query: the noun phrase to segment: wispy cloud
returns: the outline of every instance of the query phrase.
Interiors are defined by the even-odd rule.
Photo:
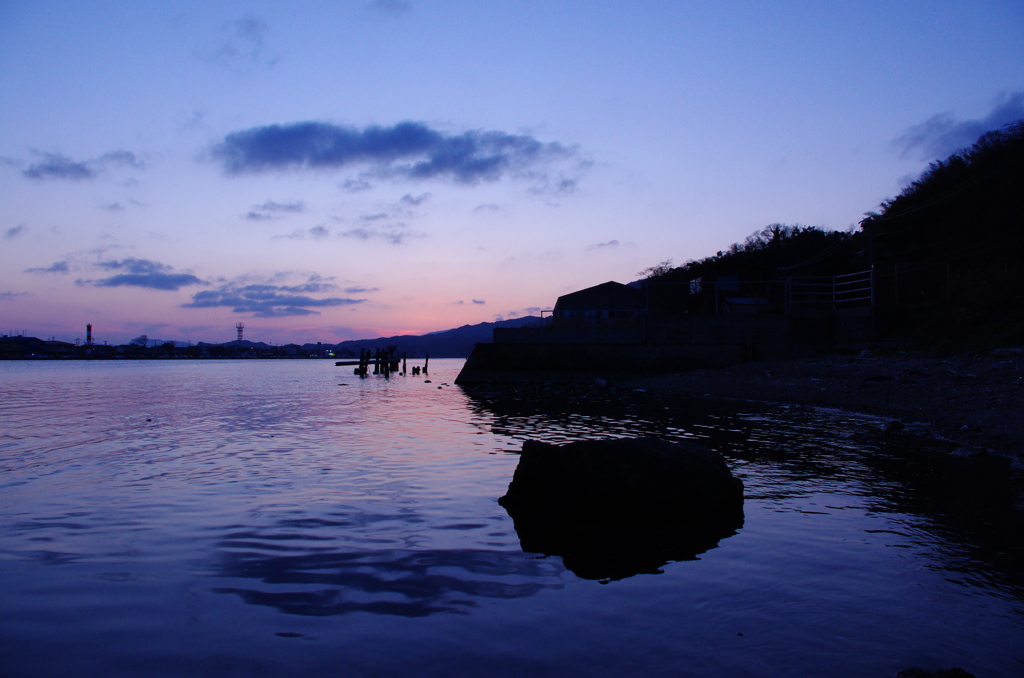
[[[482,204],[475,206],[472,211],[477,213],[486,212],[496,212],[500,210],[500,206],[498,204],[490,203]]]
[[[190,115],[178,118],[177,127],[179,131],[195,131],[205,126],[206,112],[200,109],[193,109]]]
[[[352,287],[348,287],[343,290],[346,294],[360,294],[371,293],[380,291],[380,288],[375,287],[371,288],[356,286]]]
[[[252,14],[239,19],[222,23],[219,28],[211,46],[197,51],[196,56],[209,63],[237,71],[258,68],[272,69],[280,60],[280,56],[267,56],[266,43],[268,25]]]
[[[297,285],[280,285],[268,283],[250,283],[244,280],[230,281],[213,290],[206,290],[195,293],[191,302],[182,305],[187,308],[231,307],[234,313],[250,313],[258,317],[279,317],[312,315],[321,314],[316,309],[363,304],[367,299],[335,297],[316,298],[308,295],[337,289],[336,285],[326,281],[319,276],[312,275],[307,282]]]
[[[275,219],[273,215],[266,213],[254,211],[250,211],[243,215],[242,214],[242,218],[252,221],[259,221],[270,220]]]
[[[182,287],[207,283],[191,273],[175,272],[171,266],[147,259],[127,258],[119,261],[115,260],[97,263],[98,267],[108,270],[122,272],[107,278],[75,281],[79,284],[103,287],[132,286],[158,290],[175,291]]]
[[[76,180],[90,179],[94,178],[96,173],[89,163],[82,161],[75,161],[65,156],[59,154],[43,153],[43,159],[22,172],[24,176],[35,179],[52,178]]]
[[[5,291],[0,293],[0,302],[5,301],[10,301],[20,297],[29,296],[29,293],[25,292],[19,292]]]
[[[112,167],[129,167],[133,169],[145,169],[145,163],[132,152],[121,150],[104,154],[96,158],[85,160],[75,160],[61,154],[44,152],[36,154],[42,158],[22,172],[25,177],[38,180],[47,179],[87,180],[96,178],[102,170]]]
[[[369,8],[380,13],[394,15],[407,13],[413,11],[412,3],[408,0],[373,0],[368,5]]]
[[[619,247],[622,244],[617,239],[613,239],[608,241],[594,244],[586,247],[586,250],[590,251],[600,249],[610,249]]]
[[[14,239],[22,235],[26,232],[27,228],[24,224],[19,224],[19,225],[7,228],[3,234],[3,238],[9,240]]]
[[[994,100],[990,112],[982,118],[970,120],[957,120],[948,112],[936,115],[924,122],[909,128],[899,137],[892,143],[900,152],[902,158],[916,151],[922,160],[928,160],[944,158],[960,149],[971,145],[987,132],[998,129],[1010,123],[1024,118],[1024,90],[1010,93],[1004,93]]]
[[[313,121],[258,127],[231,133],[211,149],[211,155],[220,162],[225,172],[235,175],[270,171],[338,169],[353,166],[366,166],[379,176],[409,179],[447,179],[469,184],[507,177],[530,180],[541,190],[566,191],[575,186],[575,178],[563,176],[549,177],[546,170],[551,163],[570,160],[576,155],[576,149],[556,142],[541,142],[528,135],[516,135],[498,131],[471,130],[456,135],[436,130],[421,122],[405,121],[389,127],[373,126],[360,129]]]
[[[242,215],[244,219],[257,221],[275,219],[276,215],[292,213],[300,213],[305,211],[305,203],[301,201],[278,202],[272,200],[268,200],[260,205],[254,205],[250,211],[244,215]]]
[[[402,244],[407,239],[412,238],[423,237],[422,234],[412,232],[401,225],[378,227],[359,227],[351,229],[341,233],[341,237],[363,240],[367,240],[380,239],[394,245]]]
[[[347,179],[338,186],[344,191],[350,193],[356,193],[372,189],[374,187],[367,180],[359,178],[361,179]]]
[[[474,304],[481,305],[485,305],[487,301],[476,299],[472,299],[472,303]]]
[[[559,195],[567,195],[575,192],[578,185],[578,178],[572,177],[562,177],[552,178],[545,175],[539,177],[532,190],[536,194],[553,193]]]
[[[309,237],[315,239],[321,239],[329,236],[331,232],[327,226],[321,224],[307,229],[297,229],[288,234],[280,235],[275,235],[270,239],[283,239],[300,240]]]
[[[433,195],[429,192],[414,196],[406,193],[399,201],[401,205],[412,207],[418,206],[430,199]]]
[[[254,206],[254,209],[269,212],[300,213],[305,210],[305,205],[303,201],[298,201],[278,202],[269,200],[261,205]]]
[[[23,272],[30,273],[52,273],[67,274],[69,270],[69,266],[68,261],[58,261],[47,267],[28,268]]]

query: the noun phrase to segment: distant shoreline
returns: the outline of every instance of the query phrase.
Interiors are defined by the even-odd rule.
[[[291,356],[287,355],[263,356],[240,355],[236,356],[225,355],[219,356],[135,356],[116,355],[118,356],[92,356],[70,357],[37,356],[15,357],[0,357],[0,361],[68,362],[92,361],[97,362],[148,361],[195,361],[218,360],[337,360],[340,356]],[[410,359],[414,358],[421,359],[421,357],[409,356]],[[344,355],[340,358],[347,358],[351,356]]]

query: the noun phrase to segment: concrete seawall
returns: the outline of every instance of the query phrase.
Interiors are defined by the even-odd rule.
[[[867,309],[856,309],[856,313],[799,314],[748,316],[692,316],[652,319],[643,327],[549,327],[494,331],[494,343],[477,343],[455,383],[461,384],[527,381],[582,382],[600,378],[717,368],[754,360],[785,360],[806,357],[837,346],[867,348],[875,334],[873,317]]]
[[[821,350],[821,346],[785,344],[751,346],[731,344],[677,345],[631,344],[494,344],[478,343],[456,380],[457,384],[542,381],[565,382],[587,382],[597,378],[612,378],[722,367],[752,360],[784,360],[805,357]]]

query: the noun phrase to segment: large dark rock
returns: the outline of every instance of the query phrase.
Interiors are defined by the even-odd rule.
[[[671,442],[650,438],[574,442],[562,446],[526,441],[508,493],[498,500],[513,519],[523,550],[561,556],[566,567],[581,577],[595,579],[619,579],[640,573],[657,573],[667,561],[694,559],[743,525],[743,484],[733,476],[721,455],[697,444]]]

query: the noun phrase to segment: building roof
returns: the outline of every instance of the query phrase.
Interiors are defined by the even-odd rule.
[[[612,281],[604,283],[559,297],[554,308],[554,312],[573,310],[641,310],[645,308],[645,296],[643,291],[634,287]]]

